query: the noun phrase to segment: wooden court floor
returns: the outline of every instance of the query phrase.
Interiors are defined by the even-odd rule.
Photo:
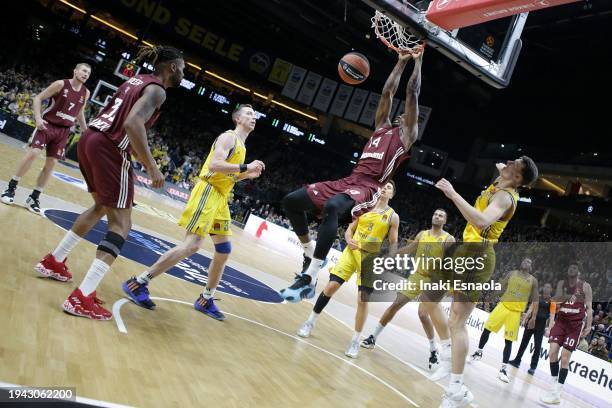
[[[356,361],[343,356],[352,331],[332,316],[325,314],[320,318],[311,339],[300,339],[294,334],[312,308],[312,303],[288,304],[266,303],[218,293],[220,308],[228,314],[226,322],[219,322],[193,311],[192,304],[202,287],[164,274],[150,285],[151,295],[160,298],[156,311],[143,310],[129,302],[116,302],[123,297],[121,283],[144,268],[141,264],[119,257],[99,288],[97,295],[108,303],[104,306],[121,305],[119,313],[126,332],[121,332],[116,321],[98,322],[66,315],[60,308],[62,302],[83,277],[95,253],[95,245],[83,240],[69,257],[68,264],[74,276],[73,282],[62,283],[38,277],[33,266],[62,239],[64,231],[48,219],[33,214],[19,206],[0,205],[0,261],[3,267],[0,279],[0,382],[33,386],[74,386],[78,395],[101,401],[142,407],[239,406],[395,407],[406,406],[437,407],[446,381],[434,384],[421,372],[390,353],[378,348],[372,351],[362,350]],[[279,289],[291,279],[300,262],[256,243],[255,239],[235,228],[231,265],[266,281],[269,286]],[[479,406],[537,406],[535,397],[541,390],[539,385],[516,381],[512,388],[504,388],[493,378],[486,378],[471,387]],[[42,196],[41,205],[79,212],[92,203],[86,191],[53,178]],[[183,231],[170,220],[134,211],[133,226],[174,242],[181,241]],[[424,341],[416,315],[402,316],[398,323],[411,334],[395,340],[405,345],[404,359],[425,360]],[[24,150],[1,142],[0,187],[4,188]],[[21,183],[16,204],[22,203],[44,161],[39,159]],[[135,199],[178,217],[181,209],[163,204],[154,197],[138,194]],[[353,308],[355,295],[346,284],[337,296],[337,308]],[[374,305],[366,328],[368,332],[386,305]],[[80,179],[79,171],[58,164],[55,170]],[[569,399],[562,406],[588,406],[575,399]],[[207,242],[201,254],[210,255],[213,246]],[[326,283],[319,281],[319,290]]]

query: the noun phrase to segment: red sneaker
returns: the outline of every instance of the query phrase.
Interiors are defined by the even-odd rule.
[[[66,282],[71,280],[72,276],[68,269],[66,265],[66,259],[62,262],[57,261],[53,255],[49,253],[35,266],[35,270],[45,277],[51,278],[59,281]]]
[[[96,296],[96,291],[92,292],[89,296],[84,296],[78,287],[77,287],[65,301],[62,306],[63,310],[68,313],[76,316],[85,317],[95,320],[112,320],[112,313],[99,305],[102,303]]]

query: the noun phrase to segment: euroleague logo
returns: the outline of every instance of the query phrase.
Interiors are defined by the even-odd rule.
[[[217,288],[218,291],[232,295],[263,302],[276,303],[281,303],[283,300],[276,291],[265,284],[227,265]],[[121,251],[121,256],[147,266],[152,266],[162,254],[176,245],[144,232],[132,229]],[[180,262],[166,273],[182,280],[196,284],[201,287],[208,281],[208,268],[212,259],[208,257],[197,253]],[[45,216],[63,229],[69,230],[79,214],[68,211],[53,209],[46,209]],[[100,221],[92,229],[84,238],[94,244],[98,244],[104,237],[107,230],[106,221]]]

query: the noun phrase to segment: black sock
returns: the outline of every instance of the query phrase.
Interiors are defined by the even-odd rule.
[[[34,189],[31,194],[32,195],[30,195],[33,199],[38,200],[41,192],[38,189]]]
[[[322,291],[317,299],[317,300],[313,309],[314,313],[319,314],[322,312],[322,311],[326,306],[331,298],[332,297],[327,297]]]
[[[488,331],[490,330],[484,329],[481,335],[478,348],[482,350],[486,344],[489,338],[490,333],[492,332]]]
[[[561,368],[559,372],[558,383],[563,384],[564,384],[565,381],[568,374],[568,368]]]
[[[10,189],[16,189],[18,182],[17,180],[13,179],[12,178],[9,182],[8,187]]]
[[[512,342],[509,340],[505,340],[505,346],[503,352],[503,363],[506,364],[507,364],[510,358],[512,347]]]
[[[559,374],[559,362],[550,362],[550,368],[551,374],[553,377],[557,377]]]

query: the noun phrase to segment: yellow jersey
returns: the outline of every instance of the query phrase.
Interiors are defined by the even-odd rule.
[[[529,300],[532,289],[532,280],[530,275],[526,275],[518,271],[513,271],[508,281],[508,285],[506,290],[500,300],[507,309],[520,312],[524,311]]]
[[[381,212],[372,210],[358,217],[358,223],[352,239],[359,243],[359,248],[363,251],[371,253],[376,253],[380,250],[382,243],[386,237],[390,228],[392,216],[395,211],[390,207]]]
[[[470,242],[496,243],[501,235],[506,226],[514,214],[518,202],[520,197],[515,189],[499,189],[495,183],[490,185],[487,189],[483,191],[474,204],[474,208],[480,212],[484,212],[495,193],[499,191],[505,191],[511,196],[512,202],[512,208],[500,219],[491,224],[488,228],[481,230],[468,222],[463,234],[463,242]]]
[[[227,174],[209,171],[208,166],[214,154],[217,137],[212,146],[210,152],[200,172],[199,177],[213,186],[221,194],[225,196],[229,195],[235,185],[238,173]],[[246,156],[246,147],[234,130],[229,130],[224,133],[231,133],[234,138],[234,145],[230,150],[228,156],[225,160],[227,163],[236,164],[243,164]]]
[[[450,235],[448,232],[444,231],[438,236],[433,235],[430,230],[423,230],[414,255],[415,260],[421,258],[419,262],[417,270],[415,272],[428,277],[436,266],[441,266],[442,259],[444,255],[445,246],[444,244],[446,240]],[[433,258],[440,258],[439,262]]]

